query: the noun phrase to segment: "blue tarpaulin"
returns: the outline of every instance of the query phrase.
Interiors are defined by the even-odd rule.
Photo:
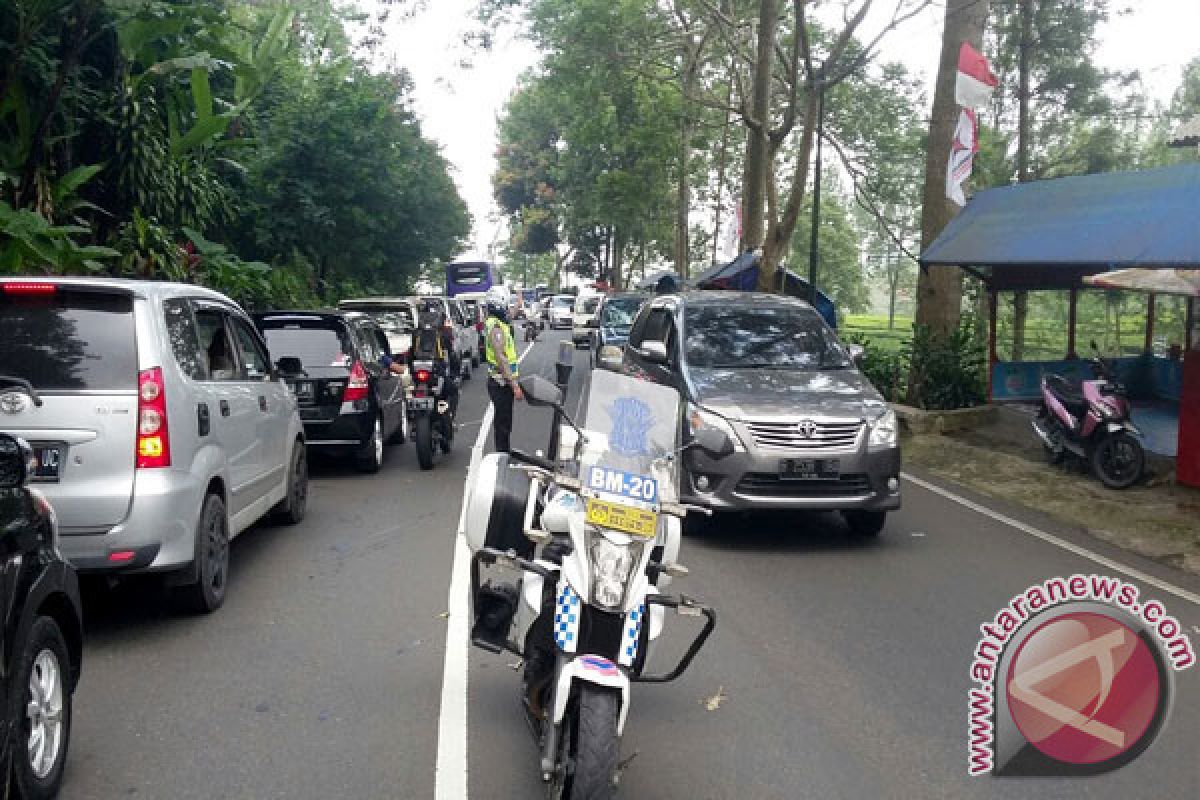
[[[727,264],[717,265],[695,277],[692,282],[698,289],[718,289],[744,291],[754,291],[757,285],[759,270],[759,256],[752,252],[746,252]],[[837,318],[836,309],[831,299],[818,289],[815,308],[833,329],[837,329]],[[792,272],[788,270],[785,288],[786,294],[806,300],[809,299],[809,283]]]
[[[980,191],[921,256],[921,265],[947,265],[979,269],[993,288],[1066,288],[1078,285],[1083,275],[1134,267],[1157,268],[1200,268],[1200,164],[1186,164],[1141,171],[1109,173],[1047,180]]]

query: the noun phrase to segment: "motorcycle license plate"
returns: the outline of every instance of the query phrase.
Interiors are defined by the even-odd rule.
[[[589,470],[584,485],[587,495],[596,497],[603,496],[621,503],[655,511],[658,500],[657,482],[652,478],[605,467],[592,466]]]
[[[656,535],[658,515],[656,512],[591,498],[586,498],[586,520],[597,526],[623,532],[643,538],[652,538]]]
[[[409,402],[411,409],[415,411],[433,411],[435,407],[435,398],[431,397],[421,397],[419,398],[412,398]]]

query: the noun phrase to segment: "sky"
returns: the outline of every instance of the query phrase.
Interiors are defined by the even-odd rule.
[[[537,50],[513,31],[499,31],[491,53],[470,52],[462,43],[462,35],[476,27],[471,14],[477,0],[431,0],[415,18],[393,20],[388,25],[384,45],[385,55],[411,71],[415,85],[415,107],[427,136],[439,142],[454,171],[454,178],[474,220],[470,255],[484,255],[506,236],[506,227],[492,200],[491,175],[495,168],[496,120],[522,72],[537,64]],[[1113,16],[1101,31],[1097,59],[1102,66],[1125,70],[1140,69],[1150,95],[1165,103],[1178,83],[1184,65],[1200,54],[1200,4],[1199,0],[1113,0],[1113,7],[1129,8],[1128,13]],[[880,57],[886,61],[900,61],[927,80],[931,97],[939,52],[944,3],[939,2],[885,38]],[[893,3],[881,0],[863,25],[863,39],[872,38],[889,17]],[[469,57],[471,67],[461,65]]]

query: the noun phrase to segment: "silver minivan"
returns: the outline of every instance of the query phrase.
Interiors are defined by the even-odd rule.
[[[212,612],[223,603],[228,575],[229,540],[270,512],[292,524],[303,518],[307,499],[305,444],[295,399],[279,376],[253,323],[235,303],[215,291],[184,284],[84,278],[0,278],[0,430],[27,439],[35,450],[36,468],[33,479],[58,513],[62,552],[80,572],[164,572],[192,607]]]

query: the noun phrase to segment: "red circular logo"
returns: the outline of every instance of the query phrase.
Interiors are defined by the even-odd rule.
[[[1148,644],[1124,623],[1098,612],[1077,612],[1060,615],[1035,629],[1021,644],[1011,661],[1005,686],[1011,717],[1025,739],[1048,757],[1070,764],[1097,764],[1120,756],[1137,746],[1151,729],[1163,689],[1157,662]]]

